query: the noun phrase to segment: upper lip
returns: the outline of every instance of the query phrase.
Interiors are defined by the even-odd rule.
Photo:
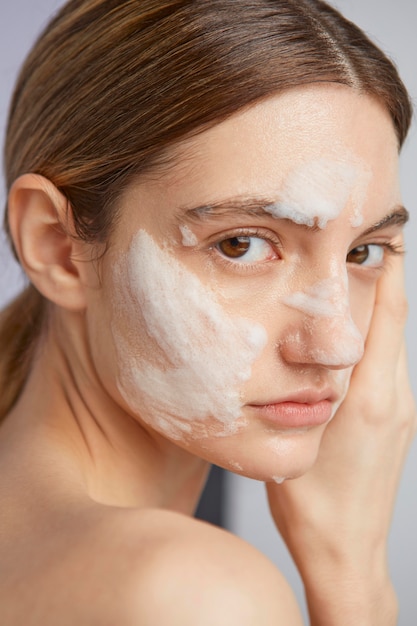
[[[250,406],[264,406],[275,405],[288,402],[303,404],[309,404],[313,405],[325,400],[332,402],[336,402],[338,398],[338,394],[330,388],[320,389],[308,388],[303,390],[299,390],[293,393],[288,394],[284,397],[277,399],[278,398],[247,403]]]

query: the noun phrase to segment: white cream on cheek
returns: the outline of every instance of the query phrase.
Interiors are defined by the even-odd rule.
[[[173,438],[213,435],[222,436],[234,433],[239,425],[238,420],[242,415],[240,394],[243,383],[251,377],[251,366],[266,344],[267,338],[265,329],[260,325],[245,319],[231,316],[224,310],[213,291],[168,252],[157,245],[149,234],[142,230],[135,236],[127,256],[115,267],[115,284],[119,286],[118,305],[124,308],[124,318],[133,330],[139,318],[146,329],[146,337],[132,333],[129,342],[117,322],[112,327],[119,360],[119,389],[126,402],[137,415],[161,432]]]
[[[186,247],[191,247],[197,245],[198,241],[197,237],[191,230],[187,225],[180,225],[179,229],[182,235],[182,244]]]
[[[340,162],[323,158],[315,161],[303,163],[292,171],[285,180],[280,193],[280,200],[264,209],[277,218],[290,220],[298,224],[303,224],[311,227],[317,224],[319,228],[325,228],[329,220],[336,219],[350,201],[352,205],[352,211],[350,219],[352,226],[357,227],[362,223],[362,208],[365,198],[370,175],[366,168],[357,164],[353,161]]]

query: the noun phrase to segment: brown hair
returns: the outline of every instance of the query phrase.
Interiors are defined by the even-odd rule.
[[[389,111],[401,147],[410,124],[411,108],[407,93],[392,63],[358,28],[325,3],[315,0],[93,0],[70,0],[56,15],[35,44],[20,73],[11,104],[5,150],[5,170],[8,189],[18,176],[26,172],[35,172],[49,178],[68,199],[77,234],[88,241],[105,241],[113,220],[118,197],[132,179],[158,163],[172,144],[184,137],[216,123],[252,102],[288,88],[316,82],[340,83],[376,97]],[[34,346],[42,326],[45,303],[36,290],[31,286],[4,311],[0,323],[0,418],[5,415],[18,397],[29,371]]]

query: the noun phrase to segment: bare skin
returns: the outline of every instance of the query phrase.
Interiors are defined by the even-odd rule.
[[[404,333],[407,305],[405,300],[402,261],[396,258],[392,267],[380,279],[373,318],[363,359],[354,371],[347,397],[324,435],[318,461],[312,470],[298,480],[279,487],[269,484],[267,488],[272,515],[306,581],[306,589],[312,624],[396,624],[395,591],[391,588],[387,563],[387,537],[403,463],[416,429],[415,405],[408,378]],[[329,599],[327,581],[329,570],[340,593]],[[304,507],[306,493],[313,498],[314,507]],[[303,527],[304,541],[300,543],[299,526]],[[345,441],[343,448],[338,450],[336,441]],[[336,493],[345,495],[337,499]]]
[[[24,269],[52,304],[50,321],[25,388],[16,406],[0,428],[0,599],[2,626],[92,625],[96,624],[145,625],[301,626],[302,620],[291,590],[276,568],[253,548],[231,534],[192,519],[210,462],[239,462],[244,474],[266,480],[272,518],[294,557],[305,584],[312,626],[393,626],[396,621],[396,602],[386,563],[386,540],[401,469],[416,426],[415,408],[409,385],[403,343],[406,306],[402,278],[402,257],[391,256],[380,273],[363,274],[356,266],[351,269],[352,315],[366,341],[365,355],[354,369],[349,390],[331,423],[284,436],[292,446],[284,465],[282,459],[245,457],[242,442],[248,446],[255,436],[260,447],[271,434],[256,424],[232,437],[173,441],[131,412],[117,392],[114,382],[117,365],[104,321],[111,312],[106,299],[112,288],[107,282],[106,263],[111,266],[122,246],[128,246],[133,214],[128,205],[102,269],[103,287],[97,289],[95,263],[86,263],[86,248],[62,230],[66,203],[49,182],[28,174],[15,184],[10,201],[12,230]],[[337,88],[327,87],[294,94],[321,106],[324,94],[335,127],[351,141],[352,128],[374,129],[369,138],[352,140],[360,157],[370,161],[376,174],[369,197],[364,227],[380,220],[398,199],[394,175],[386,164],[395,154],[395,137],[388,117],[378,106]],[[339,363],[327,368],[321,363],[297,361],[287,345],[281,353],[268,349],[254,376],[279,366],[286,375],[320,377],[335,384],[340,371],[350,373],[355,363]],[[350,224],[348,206],[345,213],[317,237],[335,263],[362,242]],[[277,138],[264,139],[257,124],[271,128],[269,113],[275,119],[275,109],[267,106],[254,116],[253,152],[261,137],[268,142],[259,149],[259,172],[266,172],[259,192],[265,195],[278,163],[270,163]],[[305,456],[314,467],[304,476],[277,486],[268,480],[275,462],[291,478],[306,472]],[[140,218],[155,236],[167,230],[164,214],[144,213]],[[286,332],[282,317],[267,329],[274,347],[279,333]],[[196,251],[187,262],[204,277],[206,265]],[[382,233],[392,241],[401,241],[401,224]],[[90,345],[99,332],[105,347],[95,355]],[[264,228],[278,228],[279,221],[269,216],[261,218]],[[245,182],[244,163],[236,161],[236,170]],[[323,273],[322,256],[314,256],[315,268]],[[358,117],[344,123],[344,107]],[[325,342],[320,326],[311,341]],[[246,140],[250,141],[250,129],[245,118]],[[329,147],[318,137],[320,151]],[[253,281],[262,282],[262,268]],[[179,184],[171,184],[169,198]],[[362,241],[371,246],[376,237]],[[219,270],[216,285],[224,280]],[[208,171],[202,179],[209,186]],[[243,131],[237,122],[237,138]],[[221,185],[219,172],[213,178]],[[231,144],[226,134],[225,149]],[[308,139],[314,153],[314,139]],[[382,145],[389,151],[381,156]]]

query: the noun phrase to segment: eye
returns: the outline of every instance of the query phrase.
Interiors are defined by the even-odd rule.
[[[360,245],[348,253],[347,258],[347,262],[370,267],[378,267],[383,264],[385,249],[383,245],[370,244],[366,245]]]
[[[276,258],[276,255],[270,243],[260,237],[248,236],[235,236],[223,240],[217,243],[215,247],[222,256],[233,262],[235,260],[240,263],[258,263]]]

